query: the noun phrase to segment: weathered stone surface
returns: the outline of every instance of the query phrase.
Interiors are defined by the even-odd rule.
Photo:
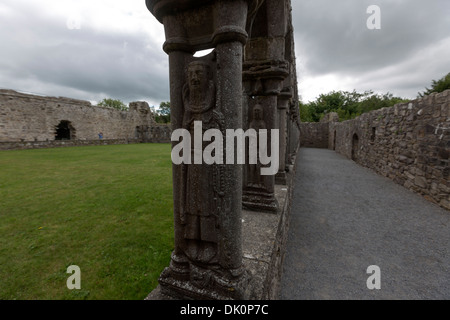
[[[106,139],[102,140],[75,140],[53,141],[34,141],[12,142],[0,142],[0,150],[16,150],[35,149],[54,148],[65,147],[88,146],[111,145],[121,145],[126,144],[141,143],[141,141],[134,139]]]
[[[321,118],[320,122],[326,122],[324,123],[333,122],[337,122],[339,121],[339,117],[338,113],[334,112],[328,112],[330,113],[326,113],[322,119]]]
[[[249,39],[246,45],[243,69],[244,98],[243,103],[243,124],[245,129],[269,129],[269,137],[272,129],[278,130],[279,136],[278,151],[280,155],[278,173],[274,176],[264,176],[253,173],[259,171],[260,165],[245,165],[244,170],[243,197],[243,205],[245,209],[272,212],[277,212],[278,204],[274,196],[274,189],[275,183],[286,184],[286,165],[290,163],[288,141],[292,138],[289,134],[293,126],[299,126],[296,116],[288,117],[291,104],[298,105],[298,94],[296,88],[297,84],[295,68],[295,58],[290,1],[268,0],[260,2],[258,11],[255,16],[255,25],[249,31]],[[266,148],[271,153],[270,141]],[[259,110],[257,122],[255,110]]]
[[[283,164],[281,174],[285,174],[298,149],[298,95],[296,88],[295,58],[289,0],[227,0],[194,1],[146,0],[147,7],[165,27],[166,41],[162,49],[169,55],[172,129],[182,129],[193,134],[194,124],[200,122],[204,130],[217,129],[226,137],[225,130],[268,130],[270,142],[272,129],[283,130],[279,141]],[[278,226],[278,212],[285,212],[285,207],[279,207],[275,185],[275,176],[264,176],[260,174],[261,165],[221,164],[184,164],[173,164],[175,246],[170,265],[163,272],[159,280],[161,293],[179,299],[249,299],[253,297],[273,296],[274,281],[280,269],[279,262],[284,241],[275,241],[278,253],[268,256],[259,255],[260,247],[272,248],[274,242],[266,238],[265,242],[258,241],[251,246],[243,244],[242,233],[247,216],[249,222],[259,222],[244,213],[244,226],[242,224],[242,206],[259,211],[272,211],[276,215],[259,217],[274,222],[266,231],[270,236]],[[195,59],[193,53],[208,48],[214,49],[209,55]],[[203,148],[194,146],[193,154],[203,152]],[[231,151],[222,146],[225,157]],[[267,145],[268,154],[272,152],[272,145]],[[251,252],[245,251],[248,246],[252,248]]]
[[[275,197],[280,205],[277,214],[243,210],[242,220],[243,236],[243,266],[250,276],[246,288],[248,300],[274,300],[279,299],[281,278],[282,274],[282,266],[284,261],[290,220],[290,213],[292,201],[292,197],[293,179],[296,171],[295,166],[291,166],[287,176],[289,188],[278,184],[275,188]],[[185,299],[186,297],[181,295],[177,296],[166,295],[159,285],[156,289],[149,294],[146,300],[158,300]],[[224,297],[211,297],[212,299]],[[205,298],[198,296],[199,299]]]
[[[242,76],[243,48],[247,39],[247,18],[250,1],[187,1],[177,2],[165,0],[146,0],[147,7],[164,25],[166,36],[164,50],[169,56],[172,129],[186,129],[195,140],[193,133],[195,122],[200,122],[204,131],[211,129],[219,130],[224,137],[227,129],[242,129]],[[211,299],[245,299],[248,294],[246,289],[250,277],[243,266],[242,255],[242,165],[173,164],[175,246],[170,265],[160,276],[161,293],[178,298]],[[208,48],[214,48],[213,52],[205,57],[196,58],[192,55],[196,52]]]
[[[300,125],[301,147],[316,148],[327,148],[329,141],[329,123],[323,122],[318,123],[301,123]],[[331,132],[332,137],[335,132]]]
[[[422,188],[426,188],[427,186],[427,180],[423,177],[417,176],[415,179],[415,183],[418,187]]]

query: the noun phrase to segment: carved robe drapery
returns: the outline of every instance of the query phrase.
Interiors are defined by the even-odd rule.
[[[223,174],[221,165],[217,164],[210,165],[200,164],[184,164],[182,170],[181,194],[182,198],[180,204],[180,219],[184,227],[184,236],[186,240],[185,253],[188,258],[194,261],[211,264],[218,263],[217,257],[218,251],[221,201],[224,195]],[[188,81],[183,88],[183,105],[184,109],[183,128],[190,132],[191,137],[195,137],[194,130],[194,123],[199,120],[202,124],[202,138],[205,131],[212,129],[223,131],[223,116],[216,108],[215,84],[211,77],[209,66],[205,63],[195,61],[188,65]],[[202,150],[191,149],[191,160],[195,157],[195,152],[203,153],[205,145],[202,141]],[[214,199],[213,205],[201,199]]]

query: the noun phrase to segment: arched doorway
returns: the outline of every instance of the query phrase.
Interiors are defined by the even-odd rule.
[[[62,120],[56,127],[55,138],[55,140],[71,140],[75,138],[75,130],[71,124],[71,122],[66,120]]]
[[[357,134],[356,133],[353,135],[352,142],[352,160],[357,161],[358,156],[359,144],[359,138]]]

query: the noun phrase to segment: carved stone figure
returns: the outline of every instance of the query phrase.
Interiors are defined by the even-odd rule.
[[[235,87],[241,77],[241,73],[233,73],[233,87],[218,81],[222,71],[229,73],[232,67],[225,64],[237,66],[242,62],[242,55],[227,57],[230,49],[241,52],[235,49],[243,45],[235,42],[230,45],[223,45],[205,57],[199,58],[183,53],[183,59],[179,58],[184,64],[179,70],[183,76],[175,78],[177,90],[173,95],[172,104],[178,112],[173,113],[173,129],[186,129],[191,135],[191,164],[173,165],[174,189],[175,246],[170,265],[161,275],[160,282],[163,292],[172,296],[184,298],[245,298],[245,284],[248,278],[242,264],[241,216],[240,191],[242,184],[242,171],[235,165],[196,163],[196,155],[201,157],[210,142],[198,143],[197,139],[201,139],[207,130],[214,129],[219,130],[225,137],[227,128],[239,128],[241,119],[230,115],[236,113],[233,107],[241,108],[233,101],[241,101],[241,90],[236,92]],[[197,127],[201,123],[201,136]],[[182,55],[179,51],[172,55]],[[220,62],[223,69],[217,68]],[[225,145],[221,153],[225,154]]]
[[[274,193],[274,176],[261,176],[259,164],[250,168],[240,164],[195,164],[207,146],[203,143],[195,143],[198,122],[202,125],[203,133],[210,129],[219,130],[225,137],[227,130],[241,130],[248,126],[256,130],[278,128],[277,113],[277,98],[287,71],[284,57],[285,15],[289,11],[285,1],[275,0],[146,0],[147,7],[158,20],[164,24],[166,39],[163,48],[169,57],[171,116],[172,130],[183,129],[195,134],[191,154],[194,164],[173,164],[174,218],[175,247],[169,267],[164,270],[159,280],[162,293],[176,298],[213,299],[246,299],[250,297],[248,282],[250,276],[243,266],[242,206],[247,203],[249,208],[259,203],[258,208],[273,211],[278,210]],[[260,106],[246,104],[243,110],[243,82],[250,88],[246,92],[246,97],[258,96]],[[205,57],[195,58],[193,53],[213,47],[213,52]],[[251,176],[244,184],[244,171]],[[243,188],[251,185],[246,192],[244,201]],[[251,43],[243,50],[250,36]],[[269,144],[266,151],[270,152],[273,147]],[[253,112],[252,120],[246,115]],[[225,147],[223,154],[227,156]]]
[[[217,263],[219,215],[216,208],[202,198],[216,199],[223,195],[210,185],[220,186],[220,179],[221,171],[218,165],[208,166],[200,164],[183,165],[182,181],[181,185],[183,189],[181,193],[182,197],[180,205],[180,220],[184,227],[184,237],[186,241],[185,255],[191,260],[206,263]],[[192,133],[190,137],[194,137],[194,121],[202,121],[204,131],[211,129],[221,129],[223,120],[221,114],[214,109],[215,103],[215,87],[212,77],[210,67],[206,62],[194,61],[189,64],[187,70],[188,79],[183,89],[183,102],[185,110],[183,122],[183,127]],[[192,149],[192,160],[195,152],[203,152],[203,147],[201,151]]]
[[[261,169],[261,164],[258,158],[257,164],[248,164],[248,178],[247,185],[250,187],[263,187],[262,177],[260,173]],[[259,134],[259,130],[267,129],[266,124],[264,120],[263,109],[261,105],[257,104],[253,107],[253,119],[248,127],[251,129],[253,129],[257,132],[257,138]],[[258,140],[259,142],[259,137]]]
[[[261,175],[261,169],[267,166],[262,164],[259,160],[261,148],[266,148],[266,152],[271,153],[271,129],[275,129],[276,109],[271,108],[274,100],[275,102],[277,97],[275,95],[271,96],[259,96],[254,99],[249,100],[248,113],[248,125],[249,129],[253,129],[257,131],[258,147],[258,160],[256,164],[247,163],[245,167],[244,178],[242,203],[244,208],[248,210],[273,212],[277,212],[278,208],[278,204],[274,192],[274,188],[275,176],[265,175]],[[268,134],[267,145],[263,146],[261,144],[259,130],[266,129]]]

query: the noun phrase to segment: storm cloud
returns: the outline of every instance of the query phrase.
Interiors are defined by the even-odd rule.
[[[418,91],[423,91],[424,87],[430,84],[432,79],[440,79],[450,71],[450,2],[445,0],[432,0],[428,1],[416,0],[341,0],[337,1],[321,0],[293,0],[294,26],[296,41],[298,72],[300,91],[304,97],[314,98],[317,94],[337,90],[373,90],[377,92],[390,92],[406,98],[415,98]],[[372,5],[376,5],[380,8],[381,30],[372,30],[367,27],[367,20],[373,15],[366,10]]]
[[[169,77],[167,55],[161,50],[164,39],[164,29],[148,11],[143,0],[124,1],[110,0],[89,1],[85,0],[44,0],[40,1],[14,0],[3,0],[0,6],[0,87],[45,95],[69,97],[93,101],[99,101],[104,98],[120,99],[125,102],[144,100],[154,105],[169,100]],[[318,94],[338,90],[373,90],[381,93],[390,92],[406,98],[413,98],[435,79],[439,79],[450,71],[450,2],[446,0],[383,0],[375,1],[353,0],[292,0],[297,59],[297,68],[300,93],[304,101],[313,100]],[[381,30],[369,30],[365,24],[370,16],[366,10],[372,4],[381,8]]]
[[[26,91],[41,94],[63,96],[96,101],[106,98],[120,99],[126,102],[144,100],[156,103],[168,100],[169,91],[168,84],[168,62],[166,54],[162,50],[163,36],[163,28],[151,15],[145,7],[145,1],[140,1],[140,5],[111,8],[108,1],[81,1],[79,5],[74,4],[80,13],[58,12],[61,6],[67,5],[66,1],[46,1],[40,2],[15,0],[3,2],[0,6],[0,41],[2,45],[0,64],[0,87]]]

